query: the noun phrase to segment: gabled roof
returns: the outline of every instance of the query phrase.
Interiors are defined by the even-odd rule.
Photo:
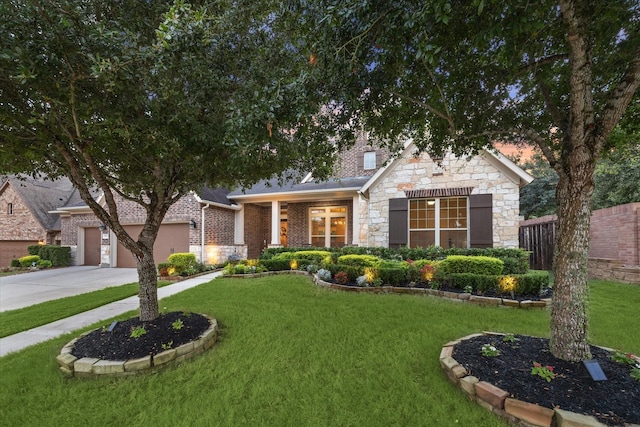
[[[498,152],[494,152],[482,149],[478,155],[482,156],[499,170],[500,170],[521,187],[533,181],[533,177],[506,157]],[[415,146],[412,142],[408,142],[400,155],[389,162],[383,167],[378,170],[362,188],[360,192],[364,193],[369,190],[372,186],[385,176],[395,165],[398,159],[412,154],[415,150]]]
[[[235,190],[227,194],[227,198],[235,201],[246,202],[265,202],[271,200],[282,200],[293,199],[297,200],[318,198],[324,194],[329,194],[333,197],[347,196],[351,193],[364,193],[383,178],[395,167],[398,159],[411,155],[416,146],[409,140],[400,155],[394,158],[381,167],[371,176],[367,176],[340,178],[335,178],[324,181],[317,181],[309,178],[309,174],[301,173],[294,173],[293,177],[281,182],[275,178],[261,181],[249,189],[241,190]],[[531,182],[534,178],[500,153],[482,150],[479,155],[485,158],[486,160],[520,186]]]
[[[10,185],[18,194],[32,214],[45,230],[60,230],[60,220],[59,215],[52,214],[49,212],[55,210],[58,206],[66,204],[72,199],[75,189],[69,180],[64,177],[54,180],[50,180],[44,177],[40,178],[24,177],[25,178],[9,177],[2,187],[3,189]]]

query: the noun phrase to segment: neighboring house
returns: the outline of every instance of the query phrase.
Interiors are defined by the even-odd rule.
[[[184,252],[193,252],[201,259],[200,253],[204,253],[204,260],[213,263],[217,260],[226,260],[231,254],[240,253],[242,257],[246,256],[246,248],[242,245],[235,245],[236,213],[240,207],[230,202],[226,197],[228,190],[216,189],[205,189],[197,193],[193,192],[182,198],[169,209],[160,227],[154,247],[155,263],[165,262],[171,253]],[[56,211],[61,217],[62,233],[62,245],[71,247],[75,265],[99,265],[105,267],[136,267],[135,257],[118,241],[114,233],[98,220],[88,206],[83,202],[75,205],[60,206]],[[116,196],[116,202],[119,208],[119,220],[129,234],[136,239],[143,226],[146,216],[144,210],[135,203]],[[103,196],[99,195],[97,199],[100,204]]]
[[[48,212],[73,198],[75,191],[69,180],[65,178],[58,179],[53,181],[49,180],[28,178],[21,179],[10,177],[0,180],[0,267],[5,267],[10,265],[12,259],[19,258],[28,254],[27,247],[31,245],[44,244],[60,244],[61,238],[60,216]]]
[[[415,148],[411,143],[396,157],[390,158],[387,151],[374,148],[363,135],[352,148],[341,154],[333,179],[318,182],[308,173],[280,184],[277,180],[263,181],[244,191],[234,191],[206,189],[188,194],[170,208],[161,226],[154,249],[155,263],[164,262],[173,252],[190,252],[206,263],[217,264],[225,261],[234,254],[242,258],[257,258],[263,249],[270,246],[321,247],[354,245],[363,246],[421,246],[438,245],[444,247],[518,247],[519,188],[532,181],[532,177],[502,155],[485,151],[469,159],[461,159],[449,154],[435,161],[426,154],[414,155]],[[114,234],[98,221],[84,202],[60,204],[54,212],[61,216],[61,245],[71,246],[76,265],[98,265],[116,267],[135,267],[132,255],[118,243]],[[135,239],[145,220],[144,211],[132,202],[119,199],[120,221]]]

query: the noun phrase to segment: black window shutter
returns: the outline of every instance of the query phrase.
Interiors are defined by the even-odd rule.
[[[493,247],[492,204],[492,194],[469,195],[470,213],[470,248],[489,248]]]
[[[402,246],[406,246],[408,242],[408,199],[406,198],[389,199],[389,247],[394,248],[398,248]]]
[[[357,167],[360,171],[361,170],[364,168],[364,152],[359,152],[357,155]]]

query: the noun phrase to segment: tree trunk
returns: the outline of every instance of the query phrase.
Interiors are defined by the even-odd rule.
[[[156,268],[154,260],[152,247],[150,248],[143,246],[142,257],[137,259],[137,268],[139,283],[140,321],[151,321],[157,318],[159,314],[157,291],[157,279]]]
[[[593,191],[593,175],[596,161],[585,151],[581,153],[573,152],[564,163],[566,173],[560,173],[560,179],[557,187],[558,209],[558,228],[554,266],[554,291],[552,305],[550,350],[555,357],[574,362],[591,358],[587,337],[587,312],[588,278],[587,270],[591,208],[591,198]]]

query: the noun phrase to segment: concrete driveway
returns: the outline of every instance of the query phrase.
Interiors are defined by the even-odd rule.
[[[134,282],[138,282],[137,270],[133,268],[102,268],[94,266],[75,266],[63,268],[49,269],[3,277],[0,278],[0,311],[10,310],[32,305],[46,301],[84,293],[105,288]]]

